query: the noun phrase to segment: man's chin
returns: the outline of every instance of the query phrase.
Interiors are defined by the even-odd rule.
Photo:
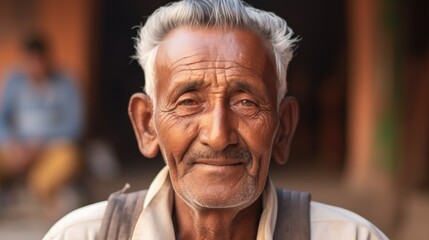
[[[183,200],[194,207],[210,209],[244,208],[250,205],[257,199],[256,188],[254,182],[247,182],[247,184],[237,184],[232,186],[228,184],[229,185],[224,186],[216,184],[217,185],[207,184],[201,184],[197,186],[185,185],[181,194],[179,194]]]

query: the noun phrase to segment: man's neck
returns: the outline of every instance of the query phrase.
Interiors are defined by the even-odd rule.
[[[181,240],[194,239],[221,239],[225,240],[232,239],[256,239],[259,221],[262,211],[262,202],[261,197],[248,207],[240,211],[235,209],[209,209],[193,208],[189,206],[179,197],[175,195],[174,214],[175,222],[176,238]]]

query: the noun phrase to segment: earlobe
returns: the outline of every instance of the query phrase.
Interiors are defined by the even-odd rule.
[[[299,109],[297,101],[294,97],[290,96],[286,96],[281,102],[279,108],[279,128],[278,128],[273,148],[272,156],[275,161],[279,164],[285,164],[287,161],[289,156],[291,144],[296,128],[298,124],[299,114]]]
[[[135,93],[131,98],[129,102],[128,113],[137,139],[138,145],[140,151],[145,157],[152,158],[156,156],[159,150],[158,140],[154,125],[153,118],[153,107],[152,102],[148,96],[142,93]]]

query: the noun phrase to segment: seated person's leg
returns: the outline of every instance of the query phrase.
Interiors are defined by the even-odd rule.
[[[26,152],[24,147],[20,146],[17,142],[13,144],[9,144],[0,146],[0,186],[5,182],[13,178],[21,177],[25,172],[32,161]]]
[[[45,146],[42,150],[37,160],[29,173],[28,180],[28,184],[31,190],[41,199],[44,204],[51,205],[52,208],[55,203],[55,199],[62,189],[73,180],[73,179],[79,172],[81,164],[81,158],[79,152],[78,146],[74,143],[67,141],[55,141]]]

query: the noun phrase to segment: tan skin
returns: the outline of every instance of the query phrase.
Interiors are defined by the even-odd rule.
[[[171,31],[160,44],[155,63],[157,80],[155,84],[156,98],[153,102],[148,96],[141,93],[135,94],[130,101],[129,112],[142,154],[148,157],[154,157],[160,150],[169,168],[170,178],[175,191],[174,216],[177,223],[176,228],[180,239],[255,239],[262,209],[261,194],[264,188],[267,177],[270,158],[283,165],[287,160],[290,145],[298,120],[298,108],[296,100],[292,97],[286,97],[277,105],[277,93],[275,68],[273,54],[268,41],[259,35],[245,30],[231,29],[227,30],[183,27]]]

